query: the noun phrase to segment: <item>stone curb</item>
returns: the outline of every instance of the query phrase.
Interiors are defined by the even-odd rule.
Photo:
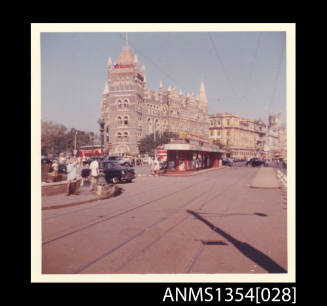
[[[85,200],[84,201],[72,202],[64,204],[54,205],[50,206],[42,207],[42,210],[58,209],[59,208],[67,207],[79,205],[89,203],[100,200],[103,198],[97,197],[96,198]]]
[[[225,166],[220,166],[222,167],[213,168],[204,170],[200,170],[192,173],[186,174],[188,173],[178,174],[163,174],[159,176],[174,177],[184,177],[197,175],[211,171],[220,169],[224,168],[228,168]]]

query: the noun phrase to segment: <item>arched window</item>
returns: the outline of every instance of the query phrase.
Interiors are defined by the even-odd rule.
[[[154,128],[156,132],[157,131],[160,130],[160,123],[158,119],[156,119],[154,124],[155,124]]]
[[[109,126],[107,126],[106,129],[106,141],[109,142]]]
[[[118,116],[117,118],[117,122],[119,126],[123,124],[123,121],[121,116]]]
[[[121,132],[117,132],[117,138],[120,139],[122,138],[122,133]]]
[[[147,123],[148,133],[151,134],[152,132],[152,121],[150,117],[147,121]]]
[[[128,125],[128,116],[124,116],[123,124],[126,125]]]
[[[126,98],[124,101],[124,109],[127,109],[128,107],[128,101]]]
[[[122,109],[122,101],[120,100],[119,99],[117,105],[118,103],[118,108],[119,110]]]

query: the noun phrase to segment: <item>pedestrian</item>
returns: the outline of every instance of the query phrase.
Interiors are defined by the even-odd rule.
[[[159,161],[155,158],[154,162],[153,163],[153,174],[156,176],[158,176],[160,169],[160,165]]]
[[[97,160],[95,158],[91,163],[89,169],[90,167],[91,173],[90,172],[91,178],[91,182],[90,191],[93,191],[95,186],[98,182],[99,172],[99,164]]]
[[[57,160],[54,160],[51,166],[53,170],[53,181],[56,182],[58,181],[58,176],[59,166]]]
[[[76,195],[78,194],[77,189],[77,162],[76,158],[70,158],[67,167],[67,182],[68,180],[67,187],[67,191],[66,195],[69,196],[72,192],[75,196]]]
[[[82,179],[81,186],[84,186],[85,185],[85,181],[89,181],[90,171],[89,167],[89,163],[87,162],[83,162],[83,167],[81,171],[81,175]]]

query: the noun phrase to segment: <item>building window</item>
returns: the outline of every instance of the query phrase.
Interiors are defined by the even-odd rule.
[[[214,124],[212,119],[210,123],[212,127]]]
[[[124,125],[128,125],[128,116],[124,116],[124,122],[123,120]]]
[[[106,129],[106,141],[109,142],[109,126],[107,126]]]
[[[123,124],[122,118],[123,117],[119,116],[118,115],[117,120],[119,126]]]
[[[118,109],[121,110],[122,108],[122,101],[120,100],[118,100]]]
[[[128,100],[124,100],[124,109],[128,109]]]

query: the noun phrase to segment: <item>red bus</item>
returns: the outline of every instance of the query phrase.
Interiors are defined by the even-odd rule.
[[[84,160],[86,160],[93,156],[101,156],[101,145],[89,145],[85,146],[82,146],[79,148],[78,155],[79,156]],[[107,150],[104,146],[103,149],[103,155],[107,155],[108,153],[108,148]]]

